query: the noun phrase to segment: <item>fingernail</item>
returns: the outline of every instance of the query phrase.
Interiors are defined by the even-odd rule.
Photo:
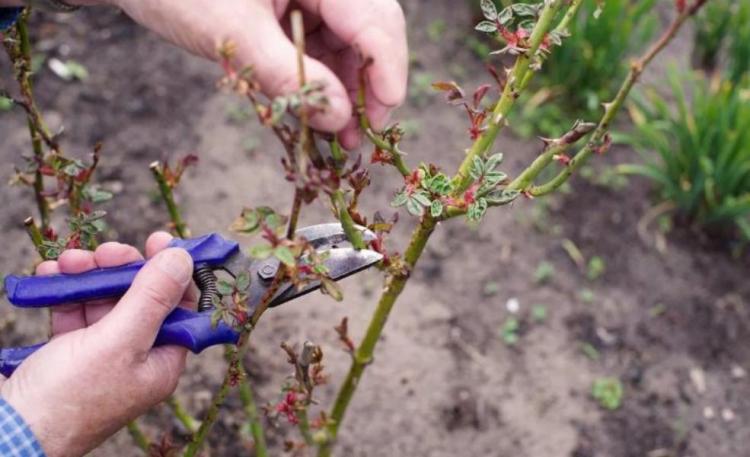
[[[181,249],[174,248],[163,251],[155,257],[154,264],[157,268],[169,276],[176,282],[181,285],[187,285],[191,279],[193,267],[191,258],[187,252]]]

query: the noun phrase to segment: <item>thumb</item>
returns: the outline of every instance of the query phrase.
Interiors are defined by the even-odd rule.
[[[285,95],[299,89],[299,80],[297,64],[297,52],[294,45],[285,34],[272,10],[264,8],[260,10],[252,28],[246,30],[245,37],[236,44],[236,57],[241,67],[252,67],[254,76],[264,93],[270,97]],[[323,112],[316,113],[310,120],[310,125],[316,129],[331,132],[336,132],[344,128],[352,116],[352,106],[348,93],[343,84],[329,67],[317,60],[305,55],[304,63],[307,82],[322,82],[324,93],[328,100],[328,105]]]
[[[184,249],[170,248],[162,251],[148,261],[138,273],[129,289],[110,313],[105,316],[99,323],[101,330],[106,334],[106,338],[136,351],[148,352],[152,347],[160,327],[165,318],[181,301],[191,281],[193,270],[193,260]]]

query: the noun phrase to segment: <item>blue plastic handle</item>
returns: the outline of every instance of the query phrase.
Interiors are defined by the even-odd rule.
[[[181,308],[177,308],[166,318],[157,335],[154,346],[175,345],[184,347],[197,354],[209,346],[224,344],[234,344],[238,342],[239,334],[221,320],[215,328],[211,326],[211,311],[207,311],[198,313]],[[24,360],[45,344],[44,343],[25,347],[0,349],[0,373],[8,378]]]
[[[15,306],[29,308],[38,308],[97,299],[118,297],[124,294],[130,286],[137,273],[144,264],[143,260],[118,267],[92,270],[82,274],[21,277],[10,275],[5,278],[5,288],[9,301]],[[195,265],[202,265],[216,267],[222,265],[239,250],[238,243],[225,239],[216,233],[187,240],[175,239],[170,243],[170,247],[184,248],[192,257]]]
[[[119,297],[127,291],[136,275],[146,262],[140,261],[119,267],[93,270],[81,274],[22,277],[16,276],[7,276],[5,280],[5,290],[10,302],[18,307],[37,308],[98,299]],[[220,344],[236,343],[239,336],[231,327],[221,321],[214,329],[211,325],[211,311],[197,313],[178,307],[165,320],[156,337],[155,346],[170,345],[178,345],[197,353],[210,346]],[[216,233],[187,240],[175,239],[170,243],[170,247],[183,248],[190,254],[196,266],[218,267],[225,264],[229,258],[239,251],[238,243],[225,239]],[[24,347],[0,349],[0,372],[7,377],[29,356],[45,344]]]

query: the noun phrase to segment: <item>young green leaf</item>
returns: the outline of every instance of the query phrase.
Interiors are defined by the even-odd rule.
[[[249,255],[254,258],[259,260],[263,260],[269,257],[273,252],[273,247],[267,244],[261,244],[252,246],[249,250]]]
[[[475,30],[486,33],[493,33],[498,31],[497,26],[495,22],[487,21],[488,20],[483,20],[475,26]]]
[[[420,204],[426,207],[431,205],[431,202],[429,196],[426,192],[422,191],[418,191],[413,194],[412,193],[411,199],[415,200]]]
[[[234,285],[228,281],[224,280],[219,280],[217,283],[217,292],[223,296],[230,296],[234,291]]]
[[[497,9],[495,5],[493,0],[481,0],[481,7],[484,17],[489,21],[495,21],[498,16]]]
[[[242,272],[237,275],[235,281],[235,285],[236,289],[240,291],[244,291],[248,290],[251,282],[250,275],[246,272]]]
[[[283,263],[288,266],[292,267],[296,265],[295,257],[291,250],[285,246],[277,246],[273,252],[273,255]]]
[[[424,206],[421,204],[414,198],[409,198],[406,204],[406,207],[409,213],[417,217],[421,217],[424,213]]]
[[[405,193],[407,192],[402,191],[397,194],[394,198],[391,203],[390,203],[392,207],[399,207],[405,205],[409,199],[407,194]]]
[[[441,216],[443,211],[443,203],[439,200],[434,200],[431,205],[430,207],[430,211],[431,215],[433,218],[437,218]]]

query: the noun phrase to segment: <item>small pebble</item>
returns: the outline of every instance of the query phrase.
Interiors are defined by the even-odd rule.
[[[707,405],[704,409],[703,414],[705,419],[710,420],[714,418],[715,416],[715,412],[713,408]]]
[[[734,364],[731,368],[731,376],[735,379],[742,379],[746,377],[746,372],[741,366]]]
[[[732,410],[728,408],[724,408],[721,412],[722,419],[726,422],[729,422],[735,419],[735,414]]]
[[[703,370],[699,368],[692,368],[689,373],[690,378],[698,393],[702,395],[706,390],[706,385],[705,374]]]
[[[518,312],[520,308],[520,303],[518,299],[514,297],[511,297],[506,303],[506,308],[509,312],[514,314]]]

